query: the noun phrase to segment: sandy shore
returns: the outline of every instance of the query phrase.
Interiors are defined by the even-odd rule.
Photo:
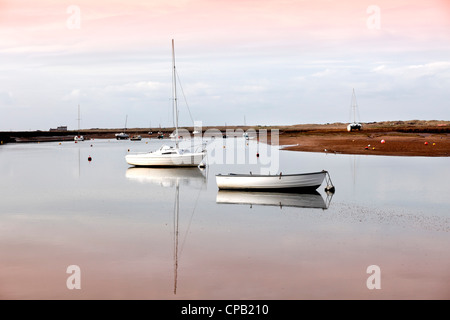
[[[323,135],[303,135],[294,137],[287,135],[281,135],[279,141],[279,145],[285,145],[284,150],[315,152],[321,152],[345,154],[362,154],[396,156],[414,156],[437,157],[448,157],[450,154],[450,137],[446,134],[432,134],[424,136],[413,134],[409,135],[383,134],[375,134],[365,135],[348,133],[350,134],[334,135],[325,136]]]
[[[364,124],[361,131],[348,132],[345,124],[315,125],[304,125],[292,127],[280,132],[279,144],[286,146],[282,149],[296,151],[321,152],[347,154],[364,154],[394,156],[450,157],[450,121],[415,121],[401,121]]]

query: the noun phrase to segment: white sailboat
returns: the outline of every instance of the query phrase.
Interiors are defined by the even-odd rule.
[[[243,137],[247,140],[249,140],[249,137],[248,132],[244,132],[243,135]],[[244,115],[244,131],[246,128],[246,120]]]
[[[347,125],[347,131],[360,130],[358,131],[362,130],[362,124],[356,120],[357,103],[356,100],[355,90],[353,89],[351,106],[353,113],[353,122]]]
[[[84,141],[84,136],[80,135],[80,119],[81,121],[80,114],[80,107],[78,104],[78,132],[76,136],[74,137],[74,141]]]
[[[175,123],[175,130],[174,134],[175,138],[175,146],[163,145],[157,151],[136,153],[126,155],[125,159],[129,165],[149,167],[192,167],[201,165],[203,160],[206,155],[206,150],[202,149],[199,151],[193,151],[180,148],[179,144],[178,123],[178,112],[176,87],[176,73],[175,64],[174,41],[172,38],[172,49],[173,79],[173,112]]]
[[[127,140],[129,139],[129,135],[125,132],[126,131],[127,123],[127,117],[129,116],[126,116],[125,125],[124,131],[123,132],[115,134],[116,139],[119,140]]]

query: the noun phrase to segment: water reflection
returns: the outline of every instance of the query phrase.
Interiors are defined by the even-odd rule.
[[[322,195],[236,192],[217,191],[214,174],[235,170],[236,166],[225,164],[210,165],[203,171],[197,168],[129,168],[123,159],[129,148],[148,148],[145,144],[117,140],[93,142],[94,147],[84,143],[13,144],[0,147],[0,186],[2,193],[0,204],[1,283],[0,296],[5,299],[217,299],[449,299],[450,241],[450,198],[436,191],[444,190],[449,179],[448,158],[355,156],[280,151],[280,169],[293,172],[299,169],[309,172],[324,168],[331,172],[338,190],[333,196],[333,205],[322,187],[316,190]],[[68,290],[66,286],[66,266],[77,264],[88,277],[82,277],[82,290]],[[380,265],[383,281],[381,290],[368,290],[366,268],[370,264]],[[260,163],[239,165],[238,170],[255,172]],[[149,141],[155,148],[160,140]],[[94,161],[86,161],[89,154]]]
[[[176,181],[175,206],[174,204],[174,223],[173,225],[174,229],[173,231],[174,237],[174,288],[173,292],[176,296],[177,287],[178,273],[178,246],[179,240],[178,242],[179,230],[179,181]]]
[[[187,227],[186,236],[188,233],[189,229],[194,212],[197,205],[201,189],[207,182],[207,178],[206,171],[200,168],[157,168],[131,167],[126,170],[126,178],[135,181],[142,183],[149,183],[158,185],[165,188],[175,188],[175,196],[173,210],[173,228],[172,232],[173,238],[173,271],[174,275],[173,294],[177,294],[179,256],[182,250],[179,245],[180,205],[180,184],[186,186],[190,189],[194,188],[199,190],[196,202]]]
[[[283,207],[314,208],[323,209],[323,210],[328,209],[333,195],[332,193],[328,193],[325,200],[320,193],[316,191],[301,193],[293,193],[261,192],[236,191],[226,190],[219,190],[216,197],[216,203],[221,204],[233,204],[250,205],[251,208],[254,205],[274,206]]]
[[[126,172],[126,178],[135,181],[142,183],[151,183],[166,187],[174,187],[179,183],[190,186],[201,187],[207,183],[206,171],[199,168],[156,168],[134,167],[129,167]]]

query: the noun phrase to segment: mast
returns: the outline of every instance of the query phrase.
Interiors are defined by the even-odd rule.
[[[78,120],[77,118],[78,122],[78,135],[80,135],[80,119],[81,121],[80,116],[80,106],[78,103]]]
[[[178,116],[177,101],[176,82],[176,75],[175,58],[174,43],[174,39],[172,39],[172,53],[173,77],[173,109],[175,124],[176,145],[177,149],[178,147]]]
[[[178,264],[178,238],[179,230],[178,232],[179,218],[179,182],[177,178],[176,183],[176,193],[175,197],[174,216],[174,248],[174,294],[176,294],[177,286]]]
[[[353,87],[352,101],[353,117],[353,123],[356,123],[356,109],[357,105],[355,91]]]

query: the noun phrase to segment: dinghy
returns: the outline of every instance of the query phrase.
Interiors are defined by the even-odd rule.
[[[262,175],[262,174],[237,174],[231,173],[226,175],[218,174],[216,176],[216,182],[219,190],[240,190],[263,191],[268,191],[289,192],[297,190],[316,190],[323,182],[325,178],[330,175],[324,169],[323,171],[317,172],[293,174]],[[328,192],[334,190],[330,179],[327,183]]]

